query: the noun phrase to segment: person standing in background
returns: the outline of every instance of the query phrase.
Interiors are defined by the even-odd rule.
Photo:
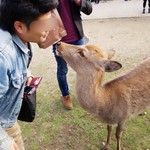
[[[52,11],[52,10],[56,8],[58,4],[58,0],[1,0],[0,3],[0,150],[25,150],[22,138],[21,133],[20,127],[17,120],[21,107],[23,96],[25,84],[29,85],[32,77],[27,75],[27,67],[29,63],[31,55],[30,55],[32,51],[30,42],[39,43],[45,41],[50,30],[49,29],[50,26],[49,21]]]
[[[147,0],[143,0],[143,15],[145,12],[145,8],[146,6]],[[148,0],[148,13],[150,13],[150,0]]]
[[[92,12],[92,6],[90,1],[88,0],[59,0],[59,4],[57,9],[61,18],[67,33],[68,34],[64,37],[63,37],[61,41],[71,44],[77,45],[81,45],[85,44],[84,41],[84,35],[82,22],[81,13],[82,12],[87,15],[90,15]],[[59,87],[62,95],[61,99],[64,107],[65,108],[68,110],[72,109],[73,108],[72,101],[70,97],[69,89],[67,81],[67,75],[68,69],[67,64],[64,59],[56,55],[57,46],[55,43],[53,46],[53,50],[54,54],[57,64],[57,78]]]

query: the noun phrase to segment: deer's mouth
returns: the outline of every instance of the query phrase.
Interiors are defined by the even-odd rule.
[[[63,57],[63,53],[62,50],[61,50],[57,48],[56,55],[62,57]]]
[[[61,42],[59,42],[61,41],[57,42],[56,46],[57,44],[57,49],[56,54],[57,56],[61,56],[62,58],[62,51],[61,46]]]
[[[56,55],[62,57],[62,53],[60,49],[57,48]]]

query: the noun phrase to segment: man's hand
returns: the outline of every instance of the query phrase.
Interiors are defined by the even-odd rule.
[[[74,2],[78,5],[82,4],[81,3],[81,0],[74,0]]]
[[[29,86],[33,78],[34,77],[31,76],[27,77],[26,86]]]
[[[17,145],[14,141],[13,144],[11,148],[11,150],[19,150]]]

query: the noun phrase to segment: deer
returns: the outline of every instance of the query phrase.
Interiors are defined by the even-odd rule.
[[[62,57],[68,64],[76,73],[76,97],[80,104],[82,108],[96,116],[103,123],[107,124],[107,132],[108,130],[107,140],[105,144],[101,150],[108,150],[111,138],[112,127],[116,125],[116,132],[115,134],[117,142],[116,146],[117,150],[121,150],[121,138],[125,123],[131,117],[142,113],[146,110],[150,108],[150,57],[145,59],[138,65],[134,68],[127,72],[119,76],[104,83],[102,83],[103,78],[106,72],[110,72],[115,71],[121,68],[123,66],[118,62],[110,59],[114,56],[115,52],[113,49],[107,52],[101,50],[97,47],[93,45],[86,45],[80,46],[68,44],[62,42],[58,42],[57,47],[58,55]]]

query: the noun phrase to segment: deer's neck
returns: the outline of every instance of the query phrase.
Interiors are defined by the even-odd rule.
[[[101,77],[97,78],[95,78],[95,77],[91,75],[90,77],[90,75],[87,77],[82,76],[78,75],[77,74],[76,91],[77,99],[78,99],[80,104],[81,104],[82,107],[91,112],[95,114],[97,113],[97,108],[103,107],[104,106],[103,101],[100,100],[103,99],[104,91],[104,90],[101,86]],[[102,102],[101,103],[101,104],[98,103]]]

